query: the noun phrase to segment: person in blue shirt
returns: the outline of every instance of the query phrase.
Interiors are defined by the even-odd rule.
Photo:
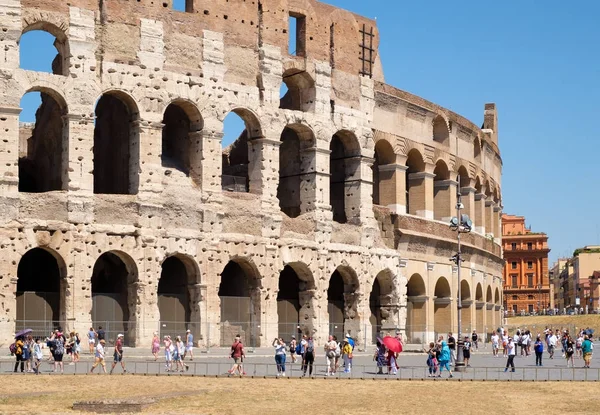
[[[541,341],[541,336],[539,333],[534,344],[534,349],[536,357],[536,366],[543,366],[542,364],[542,360],[544,348],[544,344],[542,340]]]
[[[440,371],[438,375],[440,378],[444,368],[444,366],[449,373],[449,377],[452,378],[453,376],[452,372],[449,367],[449,363],[451,359],[451,353],[450,349],[448,345],[445,341],[442,341],[441,346],[441,351],[439,361],[439,365]]]

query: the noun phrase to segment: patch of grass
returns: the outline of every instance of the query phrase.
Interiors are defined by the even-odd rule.
[[[337,380],[333,379],[260,379],[133,376],[0,376],[0,413],[24,412],[33,413],[74,413],[71,406],[76,400],[129,399],[139,397],[162,398],[144,410],[149,413],[250,414],[278,414],[305,409],[314,414],[371,414],[377,412],[400,412],[408,414],[437,413],[447,412],[449,404],[459,399],[461,411],[467,413],[485,413],[502,402],[503,410],[516,413],[522,410],[522,402],[536,402],[537,411],[557,413],[569,412],[576,408],[585,408],[586,413],[600,413],[600,400],[589,399],[596,391],[597,385],[593,383],[569,382],[551,383],[412,381]],[[48,394],[39,395],[42,390]]]
[[[536,331],[542,331],[546,326],[554,328],[558,328],[570,326],[578,329],[588,327],[594,329],[596,335],[600,333],[600,315],[576,315],[570,316],[566,315],[552,316],[534,316],[512,317],[507,319],[508,323],[511,327],[526,327],[531,328],[535,327]]]

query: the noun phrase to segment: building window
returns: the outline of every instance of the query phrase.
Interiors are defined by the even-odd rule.
[[[172,6],[173,10],[182,12],[193,13],[193,0],[173,0]],[[165,4],[167,3],[162,3]]]
[[[532,295],[528,295],[528,300],[534,300],[534,296]]]
[[[517,301],[518,300],[518,296],[517,295],[513,295],[512,298],[513,301]]]
[[[533,269],[533,263],[532,261],[528,261],[527,264],[527,269]]]
[[[518,311],[517,306],[516,304],[513,304],[512,309],[514,310],[512,310],[514,314],[517,314]]]
[[[516,250],[517,248],[517,244],[513,242],[512,244],[511,242],[511,248],[512,250]]]
[[[528,250],[532,250],[533,248],[533,244],[530,242],[528,242],[527,245]]]
[[[511,265],[511,269],[517,269],[517,262],[512,262]]]
[[[515,288],[519,287],[517,285],[517,275],[512,275],[511,278],[511,288]]]
[[[533,313],[534,311],[534,306],[530,304],[528,306],[528,311],[529,313]]]
[[[533,288],[533,274],[527,274],[527,278],[528,286],[529,288]]]
[[[304,57],[306,52],[306,16],[296,13],[290,12],[289,19],[289,26],[288,49],[289,54],[295,56]]]

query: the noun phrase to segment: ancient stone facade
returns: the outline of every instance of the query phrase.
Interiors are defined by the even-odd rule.
[[[500,241],[501,170],[495,105],[486,103],[483,128],[444,108],[385,84],[378,53],[379,35],[374,21],[313,0],[187,0],[186,11],[173,10],[171,0],[72,0],[3,0],[0,4],[1,47],[0,146],[0,343],[9,341],[15,329],[38,324],[45,330],[48,324],[85,332],[90,325],[107,324],[114,332],[124,330],[130,344],[147,345],[155,330],[174,335],[190,327],[200,345],[226,344],[237,331],[252,345],[267,344],[278,334],[288,337],[299,329],[322,341],[327,334],[349,332],[361,343],[370,343],[378,332],[395,329],[405,332],[411,342],[431,341],[436,333],[456,329],[457,273],[448,259],[456,250],[455,237],[446,224],[455,211],[457,189],[476,231],[463,237],[462,330],[489,330],[499,324],[502,286],[502,265]],[[20,69],[20,37],[30,30],[44,30],[56,37],[57,57],[52,64],[53,74]],[[21,97],[32,90],[43,93],[34,128],[19,123]],[[243,118],[246,130],[232,146],[222,150],[223,120],[231,111]],[[294,34],[287,22],[296,19]],[[296,51],[288,52],[290,36]],[[282,81],[288,92],[280,97]]]

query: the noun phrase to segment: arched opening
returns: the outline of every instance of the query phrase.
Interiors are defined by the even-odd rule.
[[[470,187],[470,180],[468,172],[465,166],[461,165],[458,170],[458,174],[460,179],[460,181],[459,185],[461,189],[463,188]]]
[[[99,100],[95,109],[96,121],[94,131],[94,194],[137,194],[139,181],[138,175],[139,167],[139,127],[137,121],[139,117],[137,107],[131,98],[123,94],[115,92],[107,92]]]
[[[434,296],[434,330],[437,338],[439,334],[447,334],[452,328],[452,302],[450,286],[448,280],[444,277],[440,277],[435,285]]]
[[[198,330],[200,322],[196,319],[193,319],[192,312],[195,308],[197,295],[196,294],[197,272],[191,260],[185,257],[169,256],[162,264],[161,275],[157,289],[161,331],[165,334],[185,333],[186,329],[190,329],[195,336],[199,334]]]
[[[46,92],[33,91],[24,95],[21,101],[22,112],[20,116],[19,135],[19,191],[35,193],[53,191],[64,190],[67,179],[68,129],[63,118],[68,113],[65,103],[54,98],[50,91]]]
[[[277,297],[278,321],[278,326],[279,336],[289,341],[292,335],[311,334],[314,332],[315,307],[314,306],[315,287],[313,278],[307,266],[301,263],[293,263],[285,266],[279,277],[279,288]]]
[[[135,262],[126,254],[119,252],[106,252],[97,259],[94,266],[91,280],[92,296],[92,320],[94,327],[102,326],[107,334],[107,341],[114,341],[119,333],[124,333],[126,345],[135,345],[135,329],[137,302],[137,290],[138,276]]]
[[[260,312],[261,308],[260,299],[260,283],[257,272],[248,260],[242,259],[229,260],[222,272],[218,295],[220,300],[221,328],[221,336],[220,340],[221,346],[230,346],[239,333],[244,344],[250,347],[260,347]]]
[[[373,205],[389,206],[396,203],[396,169],[388,168],[396,163],[396,159],[394,151],[390,143],[384,139],[380,139],[375,146],[375,160],[372,168],[373,172]]]
[[[452,202],[452,193],[456,190],[451,186],[449,181],[450,177],[450,172],[445,162],[439,159],[434,170],[434,192],[433,196],[434,202],[434,220],[444,220],[450,218],[451,210],[455,208]]]
[[[485,223],[485,199],[482,193],[482,185],[479,177],[476,177],[475,182],[475,219],[473,220],[476,231],[480,233],[484,233]]]
[[[355,337],[360,330],[360,321],[357,313],[358,301],[357,291],[359,286],[357,277],[354,270],[346,266],[340,266],[332,273],[329,283],[327,294],[329,321],[329,334],[334,335],[339,339],[343,338],[346,332],[350,332]]]
[[[189,177],[197,166],[194,165],[201,159],[201,132],[203,125],[200,114],[195,106],[189,102],[185,101],[177,101],[168,105],[163,116],[163,120],[161,162],[162,167],[166,168],[165,175],[170,174],[171,169],[179,171]]]
[[[472,324],[472,304],[471,291],[469,283],[465,280],[461,280],[461,303],[462,307],[461,314],[462,329],[463,333],[469,333],[475,328]]]
[[[287,89],[287,93],[284,88],[279,92],[285,93],[280,100],[280,108],[283,109],[301,111],[314,111],[316,95],[315,83],[311,76],[305,71],[294,69],[288,69],[283,74],[282,81]]]
[[[360,145],[355,135],[348,131],[340,131],[333,136],[330,145],[330,197],[333,214],[333,220],[339,223],[348,223],[358,224],[359,220],[360,195],[359,191],[360,181]]]
[[[449,145],[449,131],[448,126],[444,118],[440,116],[436,116],[433,122],[433,140],[444,145]]]
[[[405,187],[406,191],[406,213],[413,215],[419,215],[424,216],[425,204],[425,187],[424,178],[425,164],[422,156],[417,150],[413,149],[407,154],[406,168],[407,166]]]
[[[63,31],[56,26],[47,22],[36,22],[26,28],[23,32],[19,41],[20,63],[21,69],[67,76],[69,73],[69,61],[70,55],[68,41],[67,37]]]
[[[476,328],[479,333],[484,333],[484,323],[485,315],[484,317],[485,308],[485,304],[483,296],[482,286],[479,282],[476,287],[476,292],[475,296],[476,304]]]
[[[493,310],[494,307],[493,302],[493,296],[491,286],[488,286],[486,292],[486,325],[489,327],[495,327],[494,311]]]
[[[407,286],[407,318],[406,325],[407,341],[412,344],[421,344],[426,341],[427,333],[426,309],[427,303],[426,288],[423,278],[418,274],[413,274],[408,281]]]
[[[314,149],[316,142],[312,129],[300,124],[293,124],[285,127],[281,136],[281,145],[279,151],[279,180],[277,194],[281,211],[291,218],[295,218],[307,212],[314,210],[314,206],[316,187],[315,153]]]
[[[371,324],[372,332],[371,340],[374,345],[377,341],[377,337],[382,335],[384,328],[395,328],[394,321],[394,314],[397,310],[397,298],[393,295],[394,291],[393,282],[393,275],[388,269],[380,272],[374,280],[369,300],[370,310],[371,314],[369,319]]]
[[[17,270],[16,305],[16,315],[15,330],[20,330],[26,328],[31,328],[37,336],[47,336],[51,330],[60,326],[64,327],[65,284],[64,275],[65,270],[63,261],[58,255],[41,248],[34,248],[25,253],[19,262]]]

